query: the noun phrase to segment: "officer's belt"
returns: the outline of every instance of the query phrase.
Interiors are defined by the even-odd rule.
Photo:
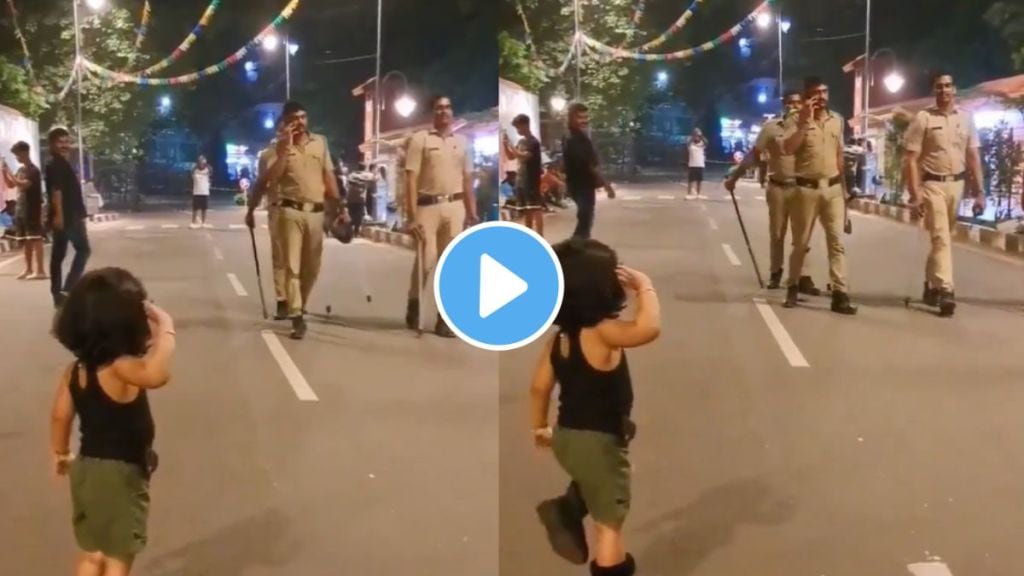
[[[797,176],[795,179],[796,184],[801,187],[816,189],[822,188],[822,182],[826,179],[812,179]],[[842,182],[842,175],[837,175],[827,179],[827,184],[823,187],[834,187]]]
[[[308,202],[301,202],[289,199],[281,199],[274,205],[285,208],[289,208],[303,212],[319,213],[324,211],[324,203]]]
[[[790,187],[796,185],[797,183],[796,179],[788,179],[784,180],[775,178],[769,178],[769,182],[777,186],[784,187]]]
[[[939,175],[926,172],[923,175],[923,181],[942,182],[944,183],[961,181],[965,179],[966,172],[962,172],[954,175]]]
[[[464,197],[464,193],[455,193],[457,194],[445,195],[425,195],[427,194],[417,195],[417,206],[427,206],[450,202],[454,202],[460,200]]]

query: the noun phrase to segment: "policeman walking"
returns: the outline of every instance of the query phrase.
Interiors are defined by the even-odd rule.
[[[292,321],[292,339],[303,339],[307,328],[304,318],[305,309],[320,270],[323,243],[325,199],[332,202],[341,203],[327,142],[323,136],[308,132],[308,117],[305,108],[298,102],[288,101],[282,109],[283,126],[277,137],[272,155],[268,155],[269,167],[266,172],[268,189],[277,188],[279,213],[278,218],[278,232],[285,263],[285,290],[288,316]],[[246,223],[250,228],[254,227],[253,213],[263,191],[256,189],[246,216]],[[343,206],[338,212],[338,221],[347,221],[348,215]]]
[[[954,104],[956,90],[952,74],[941,73],[932,78],[936,105],[918,113],[908,129],[905,139],[905,172],[908,176],[908,186],[911,199],[910,205],[916,217],[925,216],[925,225],[931,236],[932,246],[927,261],[923,300],[926,305],[938,307],[941,316],[948,317],[955,313],[951,235],[957,220],[959,204],[965,189],[965,180],[969,173],[975,213],[984,212],[983,175],[979,151],[979,138],[971,115],[963,112]]]
[[[796,192],[794,157],[783,153],[782,139],[788,127],[793,126],[803,105],[803,96],[797,91],[789,91],[783,95],[784,115],[780,118],[773,118],[763,124],[753,149],[734,170],[726,180],[724,185],[728,191],[734,192],[736,184],[743,173],[756,165],[763,154],[768,156],[768,186],[766,196],[769,214],[769,224],[771,277],[767,288],[776,289],[781,287],[785,254],[784,247],[787,228],[790,224],[790,211]],[[817,296],[822,293],[815,286],[810,276],[800,275],[798,287],[800,293]]]
[[[278,186],[268,186],[267,178],[277,144],[276,138],[260,154],[258,162],[258,177],[254,187],[254,198],[258,200],[249,205],[254,206],[259,206],[258,199],[266,193],[268,208],[268,229],[271,241],[271,247],[273,278],[276,306],[275,320],[285,320],[288,316],[286,285],[286,270],[281,239],[279,231],[280,212]],[[283,118],[278,118],[276,128],[280,134],[284,126]]]
[[[788,308],[796,307],[798,302],[799,283],[815,216],[819,218],[825,231],[830,275],[833,288],[831,307],[833,312],[849,315],[857,314],[857,308],[850,303],[847,284],[845,254],[842,235],[846,222],[846,184],[841,171],[843,166],[844,122],[842,116],[828,109],[829,88],[820,78],[810,77],[805,80],[805,103],[793,125],[787,127],[783,142],[783,153],[794,155],[796,188],[791,207],[791,215],[794,243],[790,259],[789,281],[784,306]]]
[[[433,128],[415,133],[408,141],[405,156],[406,186],[406,229],[416,237],[420,245],[412,273],[406,316],[406,326],[413,330],[420,326],[420,295],[425,287],[433,286],[431,278],[439,256],[447,246],[463,229],[477,223],[476,204],[473,188],[473,157],[466,138],[453,133],[452,126],[454,118],[451,100],[446,96],[437,96],[432,100]],[[434,331],[438,336],[450,338],[456,336],[438,313]],[[422,266],[424,283],[420,284],[420,266]]]

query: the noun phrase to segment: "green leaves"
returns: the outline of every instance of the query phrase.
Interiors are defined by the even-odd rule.
[[[1011,47],[1014,64],[1017,68],[1024,69],[1024,4],[1014,0],[1009,1],[1005,0],[993,5],[984,16],[989,24],[1000,31]]]

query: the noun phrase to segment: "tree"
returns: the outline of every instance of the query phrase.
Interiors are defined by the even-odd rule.
[[[26,116],[35,119],[45,110],[47,105],[45,96],[41,88],[36,88],[32,86],[26,69],[9,61],[5,58],[0,58],[0,102],[17,110]]]
[[[905,135],[911,123],[912,119],[910,115],[901,110],[894,114],[887,127],[886,137],[884,177],[890,191],[889,203],[899,204],[904,192],[904,176]]]
[[[1021,177],[1024,172],[1024,145],[1015,140],[1013,131],[1006,122],[1002,122],[983,135],[983,143],[981,153],[991,195],[996,196],[996,220],[1012,218],[1012,197],[1021,184]]]
[[[20,13],[23,29],[32,54],[35,71],[41,88],[46,95],[44,102],[28,103],[27,113],[38,119],[44,128],[57,124],[72,124],[75,118],[76,100],[73,87],[62,100],[58,96],[71,75],[74,58],[74,29],[70,3],[31,3],[25,3]],[[138,143],[154,114],[155,104],[136,85],[118,84],[103,80],[91,74],[85,74],[82,82],[83,134],[87,149],[95,155],[116,159],[126,159],[138,156]],[[86,58],[111,69],[131,69],[142,59],[134,49],[135,31],[134,16],[126,8],[115,7],[98,14],[81,13],[83,54]],[[27,87],[27,77],[21,81]]]
[[[499,52],[499,68],[501,77],[516,83],[528,90],[535,93],[541,91],[549,81],[547,74],[534,62],[531,51],[525,43],[515,39],[508,32],[503,30],[498,34]]]
[[[1004,0],[992,5],[985,15],[986,20],[1001,33],[1010,46],[1014,63],[1017,68],[1024,69],[1024,5],[1016,0]]]

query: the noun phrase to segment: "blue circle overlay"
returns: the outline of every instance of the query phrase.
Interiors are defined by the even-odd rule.
[[[493,351],[506,351],[526,346],[544,334],[551,326],[560,308],[564,293],[564,280],[558,259],[549,243],[529,228],[510,222],[488,222],[465,230],[450,243],[440,258],[434,277],[434,292],[440,314],[460,339],[478,348]],[[527,284],[527,290],[483,319],[480,313],[482,260],[492,260]],[[502,289],[492,285],[489,290]]]

